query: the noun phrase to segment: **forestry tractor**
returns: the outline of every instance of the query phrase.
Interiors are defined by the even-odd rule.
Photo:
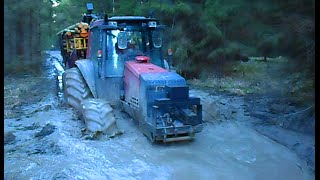
[[[162,54],[162,37],[165,26],[159,24],[159,20],[151,17],[135,16],[116,16],[110,17],[106,15],[102,18],[89,13],[82,18],[90,21],[83,21],[58,33],[61,39],[61,51],[66,65],[63,77],[64,98],[66,103],[78,111],[85,121],[86,129],[90,132],[102,132],[107,134],[117,128],[116,122],[113,112],[113,108],[120,108],[133,118],[144,135],[152,142],[167,142],[187,140],[192,140],[197,132],[202,131],[202,106],[198,97],[189,97],[189,89],[184,78],[174,72],[169,72]],[[87,6],[88,10],[92,10],[91,5]]]

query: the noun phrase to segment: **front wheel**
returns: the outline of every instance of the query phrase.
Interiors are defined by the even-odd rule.
[[[84,119],[87,129],[91,132],[95,132],[99,131],[111,136],[115,135],[118,131],[116,123],[116,120],[113,113],[113,109],[106,100],[90,98],[89,99],[83,100],[81,104],[81,112],[82,116]]]

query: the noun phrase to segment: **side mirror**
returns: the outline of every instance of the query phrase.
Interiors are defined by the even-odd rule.
[[[117,41],[118,43],[118,48],[121,49],[126,49],[127,47],[127,36],[126,32],[120,32],[118,35]]]
[[[152,35],[152,39],[153,45],[155,48],[159,48],[162,47],[162,31],[160,30],[157,30],[153,31]]]

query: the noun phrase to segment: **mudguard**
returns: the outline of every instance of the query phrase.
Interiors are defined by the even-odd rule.
[[[97,97],[97,96],[95,84],[94,73],[94,69],[92,61],[88,59],[84,59],[82,60],[77,60],[75,63],[77,67],[78,67],[86,82],[92,94],[96,99]]]

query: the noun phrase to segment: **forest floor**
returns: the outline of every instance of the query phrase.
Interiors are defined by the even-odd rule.
[[[205,123],[203,131],[197,134],[194,141],[184,143],[162,144],[152,145],[144,135],[140,132],[132,119],[126,114],[116,109],[114,111],[118,126],[124,133],[111,139],[87,140],[81,132],[84,125],[78,118],[73,110],[63,104],[56,79],[59,74],[52,66],[59,57],[58,52],[49,52],[44,64],[44,73],[38,76],[25,75],[21,76],[6,76],[4,82],[4,133],[4,179],[11,179],[174,179],[298,179],[315,179],[314,172],[314,124],[305,122],[314,122],[313,109],[308,106],[298,106],[289,99],[269,94],[260,94],[248,93],[237,90],[235,92],[221,91],[191,83],[190,95],[200,97],[203,105],[203,114]]]

